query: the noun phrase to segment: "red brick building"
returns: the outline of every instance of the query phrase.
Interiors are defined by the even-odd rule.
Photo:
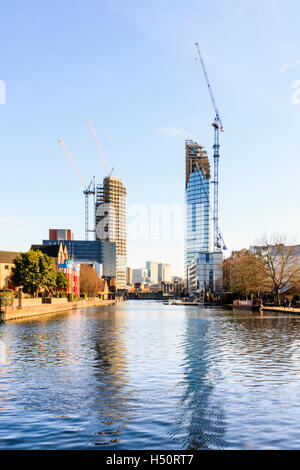
[[[80,265],[74,262],[74,260],[70,259],[66,245],[65,246],[62,242],[57,245],[32,245],[31,249],[38,250],[52,258],[54,265],[55,269],[65,272],[69,280],[69,286],[66,290],[67,293],[71,293],[77,296],[80,296]]]
[[[73,235],[70,229],[49,229],[49,240],[71,240],[73,239]]]

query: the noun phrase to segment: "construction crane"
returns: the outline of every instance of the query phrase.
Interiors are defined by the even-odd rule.
[[[206,190],[205,187],[204,179],[202,171],[201,172],[198,164],[196,161],[196,168],[201,180],[202,185],[206,199],[208,203],[210,212],[212,218],[214,217],[213,210],[210,203],[209,195]],[[219,242],[222,242],[223,249],[225,250],[227,249],[222,235],[220,230],[219,228],[218,233]]]
[[[107,164],[105,160],[98,140],[94,129],[90,121],[88,119],[87,122],[90,128],[94,138],[97,148],[103,163],[108,177],[110,177],[114,169],[113,167],[109,172],[109,170]]]
[[[70,161],[83,186],[84,188],[83,195],[84,193],[85,199],[85,240],[88,241],[89,237],[89,232],[95,232],[95,230],[89,230],[89,196],[94,195],[94,198],[96,193],[95,182],[95,177],[91,180],[90,184],[87,186],[76,165],[69,151],[66,146],[62,140],[58,140],[58,141],[62,146]]]
[[[214,153],[213,157],[214,159],[214,181],[212,182],[214,185],[214,204],[213,211],[214,233],[214,250],[217,251],[225,250],[227,249],[222,236],[220,232],[219,226],[218,205],[218,197],[219,175],[219,156],[220,158],[219,149],[220,149],[219,136],[220,131],[223,133],[225,129],[222,123],[220,115],[216,103],[206,69],[201,53],[198,43],[195,43],[198,54],[210,96],[215,112],[215,117],[214,121],[212,125],[214,129],[214,143],[213,147]]]

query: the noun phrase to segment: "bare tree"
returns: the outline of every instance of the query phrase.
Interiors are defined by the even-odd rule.
[[[255,252],[259,255],[263,263],[263,267],[266,278],[268,282],[269,288],[275,292],[277,304],[280,305],[280,292],[282,288],[293,285],[293,283],[299,282],[300,274],[300,257],[297,253],[295,246],[286,244],[287,238],[284,234],[277,234],[270,237],[263,235],[257,242],[257,246],[254,247]]]

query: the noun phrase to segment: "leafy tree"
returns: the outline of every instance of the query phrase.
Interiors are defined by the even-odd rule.
[[[82,264],[80,268],[80,288],[81,292],[85,293],[96,294],[99,292],[100,288],[100,279],[95,269],[89,265],[85,264]]]
[[[36,297],[41,290],[42,289],[46,289],[51,292],[55,286],[56,275],[51,258],[40,251],[30,250],[29,252],[20,254],[22,255],[14,260],[14,265],[10,279],[15,286],[23,286],[23,291]]]
[[[55,269],[54,268],[52,260],[49,256],[42,254],[42,256],[40,259],[41,272],[43,273],[43,282],[41,287],[45,289],[51,296],[56,288],[56,283],[57,273]]]
[[[66,289],[69,287],[70,283],[68,277],[66,273],[62,271],[58,271],[56,274],[56,285],[57,289],[62,290]]]

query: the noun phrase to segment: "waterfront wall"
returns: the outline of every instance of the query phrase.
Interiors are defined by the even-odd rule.
[[[174,298],[174,295],[168,294],[157,293],[147,292],[142,292],[138,293],[130,293],[128,294],[128,298],[132,300],[167,300],[170,298]]]
[[[22,308],[17,308],[17,306],[11,307],[7,307],[1,314],[1,321],[8,321],[27,318],[48,314],[57,313],[69,310],[84,308],[97,307],[104,307],[116,303],[116,300],[101,300],[97,299],[93,300],[83,300],[71,302],[67,302],[65,298],[63,299],[52,299],[53,303],[51,304],[42,304],[40,299],[22,299],[23,304]]]
[[[263,306],[262,309],[264,311],[275,312],[279,313],[296,314],[300,314],[300,308],[298,307],[286,307],[280,306],[282,307],[270,306]]]
[[[42,304],[42,300],[39,296],[39,298],[22,298],[22,307],[25,307],[38,306]],[[64,298],[51,298],[51,304],[62,304],[67,302],[67,298],[66,297]],[[18,307],[19,303],[19,299],[17,298],[16,297],[13,301],[13,307],[16,308]]]

